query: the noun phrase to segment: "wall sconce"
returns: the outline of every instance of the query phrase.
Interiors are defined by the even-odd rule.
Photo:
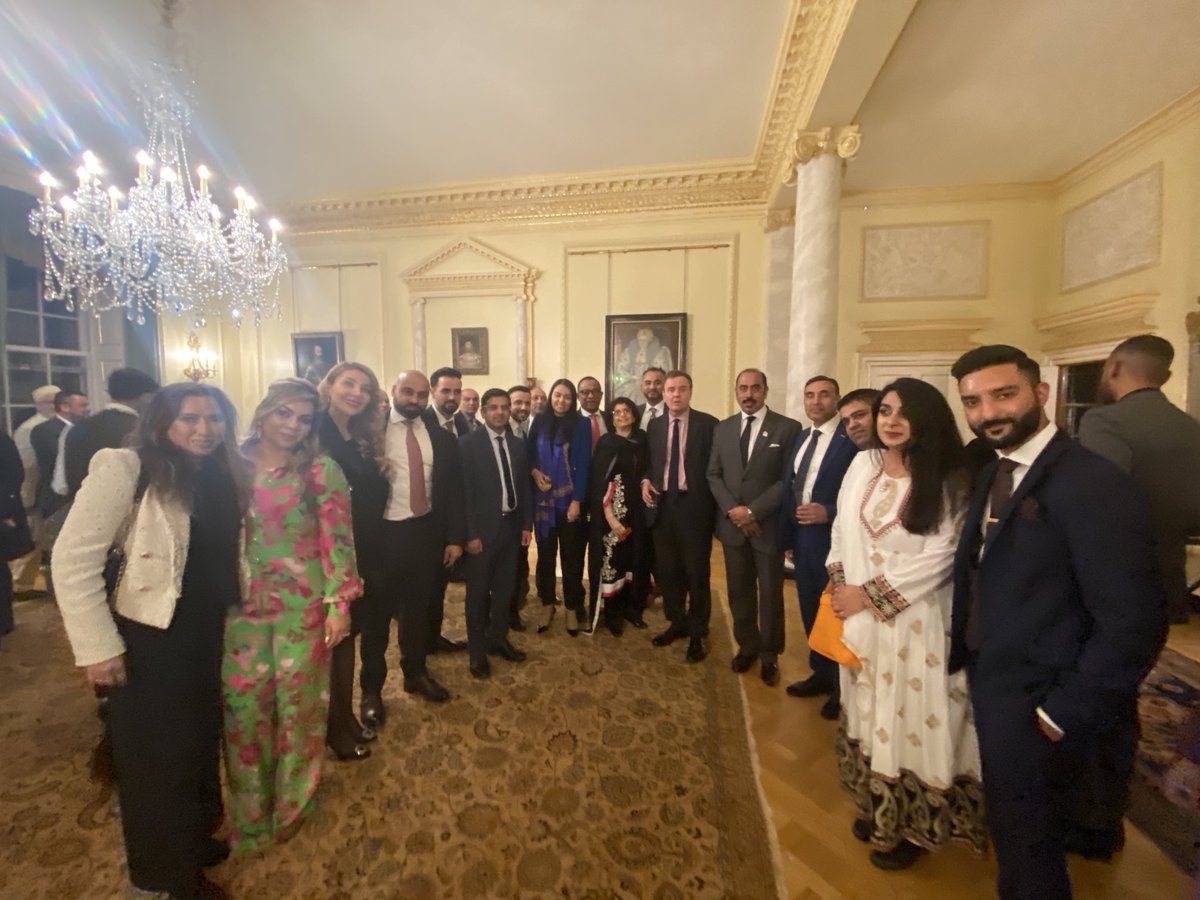
[[[217,374],[216,357],[210,352],[202,350],[200,340],[193,331],[189,335],[186,343],[189,353],[188,363],[182,373],[185,377],[197,383],[201,381],[214,378]]]

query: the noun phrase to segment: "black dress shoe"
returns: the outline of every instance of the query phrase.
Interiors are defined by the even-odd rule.
[[[371,749],[361,744],[356,744],[349,752],[340,751],[329,745],[327,745],[330,751],[337,760],[342,762],[353,761],[361,761],[369,758],[372,754]]]
[[[786,692],[791,696],[801,698],[814,697],[833,693],[833,686],[815,676],[811,676],[807,679],[787,685]]]
[[[527,657],[526,653],[518,649],[506,640],[504,643],[489,648],[488,654],[498,656],[508,661],[516,663],[524,661]]]
[[[168,895],[173,900],[228,900],[229,894],[220,886],[208,879],[206,875],[201,872],[196,875],[194,880],[178,888],[171,890]]]
[[[355,729],[355,742],[358,744],[364,744],[373,742],[378,739],[378,734],[377,730],[368,726],[360,726]]]
[[[852,829],[853,836],[859,841],[865,843],[869,843],[873,828],[871,820],[867,819],[856,819],[853,824]]]
[[[731,669],[736,673],[741,674],[746,672],[751,668],[757,658],[751,655],[745,654],[739,652],[731,661]]]
[[[697,663],[705,659],[707,655],[707,651],[703,639],[699,638],[691,638],[689,643],[685,658],[688,663]]]
[[[514,616],[511,620],[509,626],[510,630],[520,633],[523,633],[527,631],[527,627],[520,618],[519,616]]]
[[[685,636],[685,632],[672,626],[652,638],[652,645],[660,647],[668,646],[676,640]]]
[[[382,727],[386,720],[386,710],[379,693],[364,693],[360,705],[360,717],[364,725],[376,731]]]
[[[422,696],[431,702],[438,703],[448,702],[450,695],[446,688],[441,685],[428,674],[422,674],[405,680],[404,687],[405,692]]]
[[[872,851],[870,855],[870,862],[882,870],[895,871],[906,869],[912,866],[923,851],[921,847],[908,841],[903,841],[890,851]]]
[[[623,627],[622,620],[617,618],[612,618],[605,621],[605,625],[610,632],[615,637],[620,637],[623,633]]]
[[[205,843],[200,852],[199,864],[203,869],[218,865],[226,860],[230,854],[230,847],[228,842],[210,837]]]
[[[767,686],[774,687],[779,683],[780,675],[777,662],[763,662],[761,665],[761,676],[762,680]]]
[[[832,696],[825,701],[819,712],[821,718],[831,721],[837,721],[839,717],[841,708],[840,705],[840,697]]]
[[[490,678],[490,665],[486,656],[478,659],[473,658],[470,662],[469,667],[470,674],[475,678],[481,680]]]
[[[428,652],[432,654],[445,653],[453,653],[466,651],[468,647],[467,641],[458,641],[452,640],[440,634],[435,640],[433,645]]]
[[[648,627],[641,614],[631,615],[626,617],[626,621],[633,627],[640,630],[644,630]]]

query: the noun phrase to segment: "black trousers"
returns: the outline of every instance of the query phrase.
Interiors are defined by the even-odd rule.
[[[664,611],[672,627],[694,639],[707,637],[711,612],[711,576],[712,524],[710,511],[700,508],[702,501],[692,492],[682,492],[673,498],[665,494],[660,495],[657,520],[653,532],[656,565],[655,575],[663,595]]]
[[[757,549],[748,538],[740,545],[722,544],[726,568],[728,597],[733,621],[734,634],[740,654],[750,657],[760,657],[767,662],[774,662],[784,650],[785,642],[783,587],[783,560],[781,551],[765,551]]]
[[[369,605],[372,601],[371,594],[378,589],[380,578],[375,569],[363,563],[360,556],[359,571],[364,584],[364,594],[350,604],[351,618],[351,634],[335,647],[331,654],[329,690],[330,694],[327,718],[327,744],[340,752],[350,752],[359,741],[362,728],[353,711],[353,687],[356,652],[356,639],[362,630],[362,623],[366,617]]]
[[[517,562],[521,544],[521,521],[515,514],[502,520],[493,540],[486,542],[481,553],[468,556],[465,571],[467,581],[466,612],[469,653],[472,659],[484,659],[488,648],[500,645],[507,640],[510,622],[511,587],[516,577]]]
[[[13,601],[13,582],[12,573],[8,562],[0,560],[0,588],[0,638],[13,630],[14,624]]]
[[[222,717],[220,672],[223,649],[224,608],[208,599],[183,596],[170,627],[163,630],[118,617],[118,626],[126,646],[127,684],[109,692],[109,725],[118,796],[131,881],[139,889],[155,891],[182,891],[193,885],[200,871],[201,853],[223,818],[219,774]]]
[[[820,597],[829,581],[824,562],[827,551],[824,555],[803,552],[803,548],[797,547],[793,552],[794,574],[802,620],[807,634],[811,634],[820,605]],[[836,662],[810,649],[809,654],[809,665],[814,676],[830,688],[834,697],[840,696],[839,668]]]
[[[426,674],[430,598],[437,575],[442,566],[445,543],[431,515],[384,523],[384,552],[378,576],[379,587],[357,602],[368,601],[362,623],[360,686],[365,693],[381,693],[387,676],[386,654],[393,616],[399,620],[401,668],[406,679]]]
[[[528,546],[518,546],[517,551],[517,561],[515,585],[510,604],[510,622],[517,622],[519,618],[519,611],[525,606],[530,587],[529,576]]]
[[[537,539],[538,558],[536,569],[536,581],[538,593],[543,605],[554,605],[556,594],[556,556],[561,559],[564,605],[582,616],[584,612],[584,600],[583,575],[587,536],[586,528],[582,521],[563,522],[552,529],[547,537]]]

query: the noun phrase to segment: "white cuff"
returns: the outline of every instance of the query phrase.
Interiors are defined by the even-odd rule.
[[[1036,710],[1037,715],[1042,722],[1052,730],[1061,738],[1065,736],[1065,732],[1055,723],[1040,705]]]

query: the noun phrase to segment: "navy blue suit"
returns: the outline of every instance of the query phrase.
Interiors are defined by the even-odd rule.
[[[780,548],[793,551],[794,574],[802,617],[806,632],[811,633],[819,607],[820,597],[828,581],[825,567],[831,544],[832,524],[837,512],[837,501],[844,476],[859,449],[846,434],[844,422],[839,424],[831,436],[814,483],[811,501],[824,505],[828,514],[828,523],[802,525],[795,520],[795,508],[801,504],[804,485],[795,478],[799,454],[812,429],[808,428],[801,432],[786,459],[782,476],[783,482],[778,538]],[[838,690],[838,671],[836,662],[810,650],[809,664],[814,676],[831,688],[836,697]]]
[[[1064,856],[1081,794],[1080,778],[1099,762],[1106,771],[1101,789],[1125,795],[1137,735],[1136,690],[1161,648],[1166,634],[1166,601],[1144,504],[1133,481],[1118,467],[1058,433],[1035,460],[1003,509],[991,513],[999,525],[981,558],[981,522],[998,465],[993,460],[979,474],[956,557],[950,671],[967,666],[981,751],[988,822],[999,862],[998,892],[1001,898],[1067,898],[1071,896]],[[1037,728],[1038,706],[1066,733],[1061,743],[1051,743]],[[968,647],[967,615],[975,615],[975,647]]]

